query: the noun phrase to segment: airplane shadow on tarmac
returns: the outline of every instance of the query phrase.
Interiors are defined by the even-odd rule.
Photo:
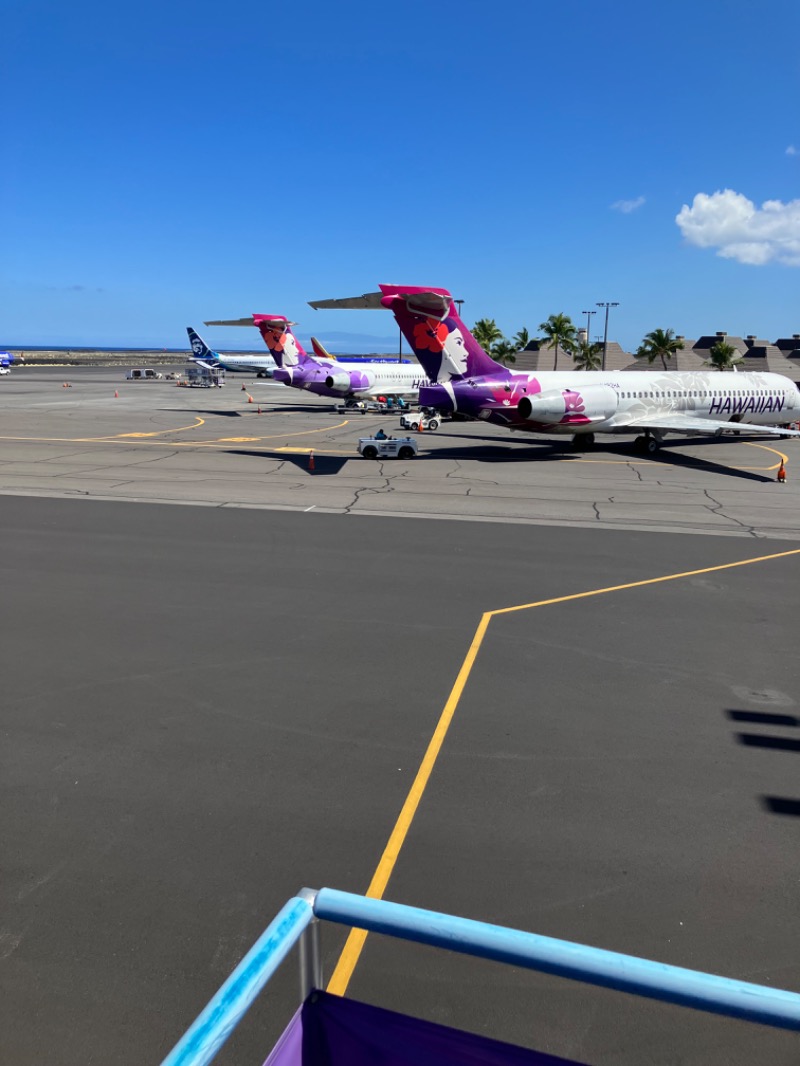
[[[702,470],[735,478],[763,483],[775,481],[774,476],[728,466],[706,458],[683,456],[672,450],[672,443],[666,448],[650,457],[634,450],[631,442],[619,443],[603,443],[600,447],[587,451],[573,451],[569,441],[540,440],[535,442],[517,440],[499,443],[496,438],[470,436],[470,440],[492,441],[491,445],[466,448],[454,447],[440,453],[433,453],[419,457],[428,459],[443,458],[489,462],[525,462],[538,463],[550,461],[590,461],[595,454],[600,462],[603,455],[609,455],[624,461],[634,461],[689,469]],[[691,442],[696,445],[719,444],[712,440]],[[452,435],[457,439],[466,439],[458,435]]]
[[[285,453],[266,450],[262,451],[235,449],[229,449],[230,454],[276,460],[294,465],[300,473],[306,474],[311,477],[338,475],[345,464],[350,460],[350,456],[334,456],[319,454],[315,452],[313,457],[314,463],[312,470],[311,465],[311,455],[302,453]]]
[[[485,440],[493,440],[493,444],[464,447],[451,447],[433,452],[421,451],[413,461],[417,463],[428,463],[442,460],[471,461],[487,463],[539,463],[551,461],[585,461],[591,456],[591,452],[574,453],[562,442],[514,442],[511,448],[505,443],[499,445],[494,438],[479,438]],[[637,460],[655,465],[662,464],[674,467],[707,471],[738,479],[773,484],[774,477],[756,472],[729,467],[710,460],[681,456],[673,452],[664,452],[647,457],[631,452],[630,445],[616,445],[599,450],[597,454],[618,456],[621,461]],[[355,452],[350,456],[332,456],[314,452],[314,471],[309,469],[309,458],[307,454],[289,454],[281,452],[231,449],[232,453],[291,462],[299,469],[313,475],[337,475],[347,461],[358,458]],[[395,459],[385,459],[385,463],[395,463]]]
[[[800,718],[790,714],[744,710],[728,709],[726,714],[731,721],[753,725],[783,728],[800,728]],[[774,734],[740,732],[735,735],[736,741],[744,746],[767,750],[800,753],[800,741],[797,737]],[[800,817],[800,799],[766,795],[761,795],[761,804],[768,813],[789,816]]]

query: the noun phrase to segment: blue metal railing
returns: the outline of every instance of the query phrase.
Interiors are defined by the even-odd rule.
[[[305,890],[288,902],[164,1061],[162,1066],[203,1066],[211,1062],[264,985],[315,918],[546,973],[662,1001],[784,1029],[800,1031],[800,994],[708,974],[579,944],[326,888],[317,891]],[[322,985],[318,957],[315,950],[301,961],[301,980],[303,997],[313,985]]]

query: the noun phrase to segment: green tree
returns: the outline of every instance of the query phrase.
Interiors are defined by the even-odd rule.
[[[657,358],[661,359],[663,369],[668,369],[666,360],[671,358],[680,350],[684,348],[683,342],[676,339],[672,330],[656,329],[646,335],[635,355],[639,358],[646,358],[651,365]]]
[[[735,347],[723,341],[719,341],[710,348],[709,353],[710,359],[705,365],[710,365],[720,371],[726,371],[733,370],[736,366],[744,361]]]
[[[573,355],[575,365],[578,370],[595,370],[600,369],[602,362],[602,355],[603,345],[600,343],[591,343],[585,340],[579,340],[576,345]]]
[[[515,351],[520,351],[526,349],[531,340],[527,328],[524,327],[516,333],[512,342],[515,346]]]
[[[485,352],[492,355],[492,349],[495,344],[504,340],[503,334],[497,325],[494,319],[488,319],[484,318],[476,322],[472,329],[473,335]]]
[[[493,345],[490,353],[495,360],[502,364],[512,363],[516,362],[516,353],[519,349],[515,343],[504,339]]]
[[[540,324],[539,328],[543,335],[544,347],[554,349],[554,364],[553,369],[557,370],[559,347],[569,354],[574,351],[576,342],[577,334],[576,328],[569,316],[562,313],[550,315],[546,322]]]

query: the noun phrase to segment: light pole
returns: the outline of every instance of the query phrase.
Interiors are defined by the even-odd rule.
[[[619,306],[619,302],[597,302],[597,306],[600,307],[605,308],[605,323],[603,344],[602,369],[606,370],[607,341],[608,335],[608,326],[609,310],[610,308]]]
[[[590,330],[591,322],[591,316],[597,313],[595,311],[589,310],[585,310],[581,313],[586,314],[587,318],[586,339],[588,346],[591,342],[591,334]]]

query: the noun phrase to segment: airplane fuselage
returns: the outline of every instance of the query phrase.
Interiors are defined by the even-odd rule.
[[[697,371],[547,372],[513,374],[457,379],[420,390],[421,404],[524,431],[573,435],[592,432],[630,432],[647,428],[647,419],[683,415],[711,421],[761,425],[785,425],[800,419],[800,393],[793,382],[781,375],[757,372],[726,373]]]
[[[274,379],[295,388],[303,389],[317,395],[341,398],[358,397],[364,398],[391,395],[417,400],[421,386],[431,385],[419,364],[383,364],[377,367],[352,369],[339,362],[307,359],[304,363],[277,369],[274,373]]]

